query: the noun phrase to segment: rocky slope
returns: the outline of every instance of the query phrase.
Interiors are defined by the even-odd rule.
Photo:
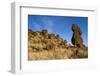
[[[65,59],[80,58],[87,58],[88,56],[88,52],[87,48],[82,49],[71,45],[68,45],[66,40],[64,40],[60,37],[59,36],[59,35],[52,34],[50,33],[46,30],[36,31],[32,31],[30,28],[28,31],[28,60],[45,60],[60,59]]]

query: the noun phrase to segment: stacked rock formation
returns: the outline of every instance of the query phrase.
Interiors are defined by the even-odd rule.
[[[72,32],[73,30],[72,43],[73,45],[79,48],[84,48],[83,41],[82,36],[81,38],[82,32],[78,25],[74,24],[72,24]]]

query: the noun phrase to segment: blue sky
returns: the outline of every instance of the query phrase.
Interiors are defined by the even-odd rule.
[[[28,15],[28,28],[33,30],[34,31],[40,31],[44,29],[47,29],[50,33],[59,34],[59,36],[65,40],[69,41],[67,42],[71,44],[71,40],[73,33],[71,29],[72,25],[72,24],[76,24],[80,27],[82,32],[83,32],[82,37],[85,45],[88,45],[88,40],[87,42],[88,38],[88,17],[81,17],[67,16],[52,16],[48,15],[50,16],[44,15]]]

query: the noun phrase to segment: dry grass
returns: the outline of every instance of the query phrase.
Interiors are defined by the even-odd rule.
[[[37,52],[33,51],[29,51],[28,54],[28,60],[31,60],[29,61],[34,60],[48,60],[61,59],[70,59],[83,58],[88,58],[88,51],[86,50],[87,51],[82,50],[78,50],[80,51],[76,54],[76,51],[75,50],[67,49],[60,49],[58,50],[52,50],[46,51],[48,50],[40,51],[35,51]]]
[[[51,50],[48,51],[44,50],[46,51],[41,51],[35,52],[29,51],[28,54],[28,59],[31,60],[46,60],[59,59],[67,59],[72,58],[70,57],[74,54],[73,53],[71,50],[61,49],[62,50],[58,50],[52,51],[53,50],[49,51]]]

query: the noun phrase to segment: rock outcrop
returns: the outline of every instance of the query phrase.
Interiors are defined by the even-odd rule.
[[[77,24],[72,24],[72,29],[73,33],[72,40],[71,40],[73,45],[79,48],[84,48],[83,41],[82,36],[81,38],[82,32],[80,28]]]
[[[73,54],[73,52],[72,51],[67,49],[68,48],[67,43],[67,41],[62,39],[59,35],[57,35],[50,33],[46,30],[36,31],[35,32],[29,29],[28,32],[28,59],[31,60],[46,60],[51,59],[49,60],[54,59],[67,59],[71,58],[71,54]]]

